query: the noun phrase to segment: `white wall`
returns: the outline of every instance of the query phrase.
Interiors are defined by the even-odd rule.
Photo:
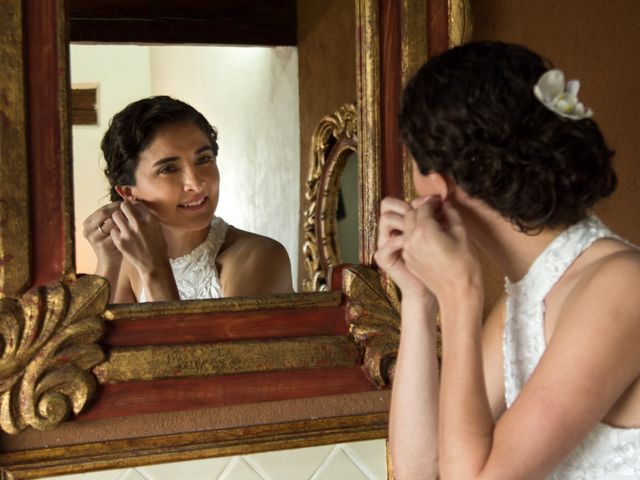
[[[298,246],[300,151],[299,144],[298,75],[297,49],[293,47],[210,47],[164,46],[151,48],[152,90],[154,94],[172,94],[197,107],[218,130],[220,150],[218,160],[221,176],[220,198],[217,214],[237,227],[268,236],[281,242],[288,250],[296,285]]]
[[[132,101],[151,95],[151,86],[149,56],[149,47],[137,46],[71,45],[71,76],[72,84],[98,84],[97,106],[98,118],[98,126],[72,126],[74,187],[76,237],[76,256],[77,272],[93,273],[96,265],[96,259],[92,249],[82,234],[82,224],[85,218],[99,207],[109,202],[108,184],[103,173],[105,164],[100,149],[100,143],[112,116]]]
[[[95,267],[95,259],[88,244],[81,236],[81,222],[99,205],[105,203],[106,184],[95,164],[100,155],[99,143],[112,115],[134,100],[151,95],[170,95],[192,104],[218,129],[220,150],[218,160],[221,176],[221,192],[217,214],[237,227],[274,238],[284,245],[292,262],[293,284],[297,284],[300,155],[299,142],[297,49],[293,47],[263,48],[258,47],[130,46],[97,46],[73,45],[71,53],[72,83],[99,83],[99,125],[73,127],[76,189],[77,267],[79,272],[92,272]]]

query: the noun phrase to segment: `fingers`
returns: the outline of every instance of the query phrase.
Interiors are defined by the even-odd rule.
[[[443,215],[445,218],[449,229],[457,236],[465,235],[466,233],[462,219],[457,209],[449,202],[445,202],[443,205]]]
[[[381,205],[381,214],[388,213],[388,212],[403,215],[411,209],[410,205],[402,200],[395,198],[391,197],[387,197],[382,200]]]
[[[388,197],[381,201],[381,210],[378,228],[378,238],[377,247],[382,247],[391,237],[402,234],[403,230],[403,217],[412,208],[405,202],[396,198]]]
[[[414,209],[418,209],[424,205],[430,202],[434,206],[437,202],[441,202],[441,197],[437,195],[429,195],[422,197],[417,197],[411,201],[411,207]]]
[[[380,246],[386,242],[389,238],[401,234],[404,230],[404,217],[396,213],[387,212],[381,215],[379,225],[378,246]]]
[[[393,271],[398,266],[398,262],[402,263],[401,256],[404,242],[402,236],[398,235],[390,238],[386,243],[376,250],[374,257],[376,264],[384,270],[389,273]]]
[[[140,207],[136,206],[139,204],[134,204],[128,201],[124,201],[121,206],[121,215],[118,215],[116,211],[113,216],[115,222],[116,218],[121,221],[123,228],[124,224],[123,221],[126,221],[129,227],[134,230],[138,230],[139,226],[139,221],[142,217],[139,215]]]
[[[110,219],[113,213],[119,209],[121,201],[117,201],[101,207],[84,220],[83,225],[83,234],[87,239],[103,237],[109,234],[110,229],[113,228],[113,224],[110,223]]]
[[[111,231],[115,228],[116,228],[115,224],[111,218],[107,218],[105,221],[98,225],[98,230],[102,235],[106,237],[109,236]]]

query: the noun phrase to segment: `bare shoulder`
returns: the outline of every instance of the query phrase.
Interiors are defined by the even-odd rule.
[[[637,293],[637,287],[640,281],[640,250],[624,245],[619,242],[608,240],[593,247],[593,252],[584,260],[575,273],[575,278],[572,286],[570,295],[567,299],[572,306],[577,304],[587,305],[596,303],[601,306],[606,305],[617,312],[628,311],[635,317],[640,313],[640,297]]]
[[[261,235],[230,227],[226,240],[218,257],[221,283],[226,296],[255,295],[292,292],[291,267],[290,261],[287,251],[281,243],[271,238]]]
[[[254,233],[238,229],[234,227],[230,227],[227,237],[219,256],[221,262],[225,261],[236,262],[245,262],[249,261],[265,266],[277,266],[285,262],[289,265],[289,258],[286,249],[280,242],[268,237]]]

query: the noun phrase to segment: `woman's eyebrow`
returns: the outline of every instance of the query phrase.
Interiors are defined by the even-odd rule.
[[[167,157],[160,159],[155,162],[154,161],[153,167],[155,167],[163,165],[171,162],[176,161],[180,158],[177,156],[170,156],[172,157]],[[209,150],[213,151],[211,146],[209,145],[204,145],[196,150],[193,154],[197,155],[205,151]]]
[[[161,166],[162,165],[175,161],[179,159],[179,157],[175,156],[171,156],[173,157],[168,157],[157,160],[153,165],[153,167]]]
[[[199,148],[195,151],[195,155],[197,155],[205,151],[209,150],[213,151],[211,146],[209,145],[205,145]]]

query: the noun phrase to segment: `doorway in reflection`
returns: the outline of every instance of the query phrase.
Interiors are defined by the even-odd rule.
[[[298,89],[298,56],[296,47],[163,46],[113,45],[93,45],[71,44],[70,49],[71,79],[73,88],[92,86],[97,88],[97,123],[90,125],[72,125],[77,272],[93,273],[96,261],[92,248],[82,235],[82,221],[100,206],[108,203],[108,185],[103,173],[104,163],[100,149],[100,142],[112,116],[134,100],[155,95],[169,95],[189,103],[202,113],[218,131],[219,154],[218,163],[221,178],[220,197],[216,213],[234,226],[275,239],[285,246],[292,264],[293,284],[297,286],[300,156]]]

